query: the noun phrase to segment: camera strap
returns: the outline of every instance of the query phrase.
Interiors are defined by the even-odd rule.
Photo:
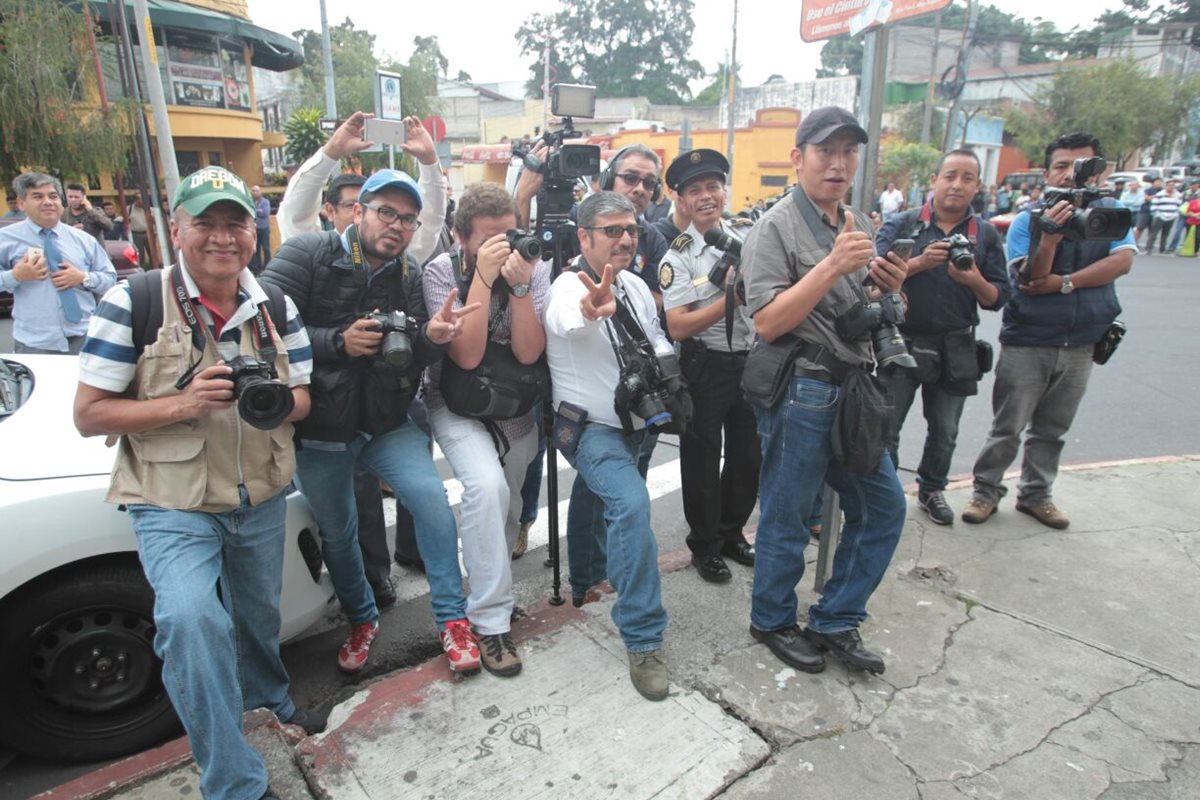
[[[461,249],[456,249],[449,254],[451,260],[452,270],[459,292],[459,300],[461,305],[466,305],[468,298],[469,288],[474,276],[474,268],[465,267],[465,258]],[[499,291],[496,310],[490,314],[487,329],[489,339],[503,317],[508,305],[508,291]],[[494,286],[504,279],[498,276]]]
[[[175,388],[181,391],[191,382],[202,360],[207,341],[212,338],[207,325],[201,321],[182,275],[182,267],[178,264],[171,268],[169,278],[173,297],[190,331],[193,349],[199,354],[175,384]],[[278,353],[271,335],[264,302],[258,305],[254,318],[254,330],[257,348],[262,358],[270,367],[272,375],[276,374],[275,363]]]

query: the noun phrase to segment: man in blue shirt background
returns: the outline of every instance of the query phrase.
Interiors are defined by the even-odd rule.
[[[271,259],[270,246],[270,218],[271,208],[270,201],[264,196],[260,187],[256,185],[251,188],[251,193],[255,207],[256,247],[254,255],[249,266],[253,273],[258,274],[264,269]]]
[[[0,290],[13,293],[13,327],[14,351],[18,353],[78,353],[98,298],[117,283],[116,271],[100,243],[90,235],[62,223],[64,209],[60,184],[55,177],[30,171],[17,176],[12,185],[26,219],[0,230]]]

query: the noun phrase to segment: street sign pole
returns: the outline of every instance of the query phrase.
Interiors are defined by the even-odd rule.
[[[860,106],[858,112],[860,123],[867,132],[868,140],[854,181],[853,204],[862,212],[869,213],[873,205],[879,150],[879,144],[888,44],[888,26],[881,25],[869,29],[864,38],[864,53],[862,82],[860,86]]]

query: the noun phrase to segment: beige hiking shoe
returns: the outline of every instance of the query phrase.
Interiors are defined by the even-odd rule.
[[[997,512],[997,503],[978,497],[972,497],[963,511],[961,517],[966,522],[974,524],[979,524],[986,521]]]
[[[630,674],[631,680],[636,690],[645,698],[652,701],[660,701],[666,699],[668,695],[668,685],[667,668],[661,648],[649,651],[640,653],[629,652]]]
[[[500,677],[511,677],[517,675],[522,670],[522,662],[509,633],[505,632],[500,634],[478,636],[482,666],[491,673]]]
[[[528,539],[529,531],[533,523],[531,522],[522,523],[519,532],[518,536],[514,544],[511,556],[513,560],[519,559],[526,553],[528,546]]]
[[[1029,505],[1018,502],[1015,506],[1016,510],[1033,517],[1046,526],[1059,530],[1066,529],[1070,523],[1068,517],[1051,502]]]

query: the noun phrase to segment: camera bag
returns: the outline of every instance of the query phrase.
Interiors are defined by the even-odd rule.
[[[756,407],[770,409],[777,405],[783,397],[793,372],[793,364],[803,344],[800,338],[791,333],[781,335],[770,343],[757,334],[748,352],[742,374],[741,385],[747,401]]]
[[[1093,351],[1093,362],[1100,366],[1106,364],[1118,347],[1127,332],[1127,326],[1119,320],[1114,320],[1103,336],[1095,345]]]
[[[834,422],[830,432],[831,455],[847,471],[863,474],[871,474],[877,470],[894,434],[895,424],[893,403],[886,389],[875,376],[861,369],[850,369],[841,383]]]
[[[550,372],[545,354],[532,364],[522,364],[512,352],[511,345],[493,341],[491,337],[494,329],[507,307],[507,295],[501,295],[499,307],[488,323],[488,339],[484,356],[479,365],[471,370],[465,370],[448,357],[442,359],[439,388],[448,409],[457,415],[477,419],[511,419],[528,413],[539,400],[551,396]],[[451,258],[460,296],[465,304],[469,287],[469,277],[460,271],[459,254],[455,253]]]

